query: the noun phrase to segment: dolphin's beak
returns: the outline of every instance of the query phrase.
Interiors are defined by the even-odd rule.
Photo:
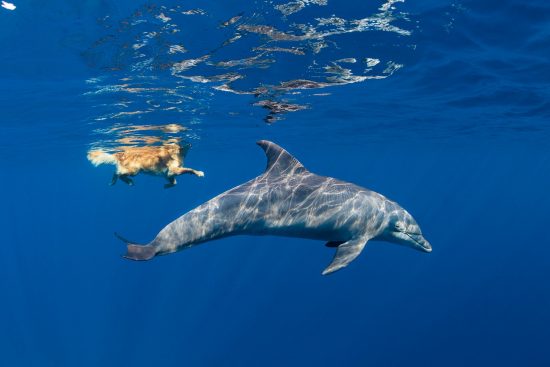
[[[419,249],[426,252],[430,252],[432,251],[432,247],[428,241],[420,234],[412,234],[406,233],[418,246]]]

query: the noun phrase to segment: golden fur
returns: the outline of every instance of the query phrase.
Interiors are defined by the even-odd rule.
[[[203,177],[205,173],[189,168],[183,167],[184,161],[184,157],[190,147],[171,142],[166,142],[162,145],[140,146],[122,146],[117,148],[115,153],[110,153],[102,149],[94,149],[89,151],[87,156],[89,161],[96,166],[103,164],[112,164],[116,166],[116,170],[112,180],[111,185],[115,184],[118,178],[129,185],[133,185],[133,181],[129,178],[140,173],[144,173],[163,176],[170,182],[164,186],[167,188],[174,186],[176,182],[175,176],[188,173],[193,174],[199,177]]]

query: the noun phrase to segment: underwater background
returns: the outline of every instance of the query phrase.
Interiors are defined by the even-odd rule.
[[[0,366],[550,366],[550,209],[550,87],[550,3],[544,0],[418,1],[407,0],[183,1],[14,1],[15,9],[0,7],[0,234]],[[265,156],[254,141],[269,139],[284,147],[313,172],[346,180],[377,191],[398,202],[415,217],[434,249],[430,255],[384,242],[370,242],[357,260],[332,276],[320,276],[334,254],[320,242],[293,238],[234,236],[144,263],[122,259],[126,247],[112,235],[115,231],[139,243],[148,243],[164,225],[216,195],[264,172]],[[162,144],[168,140],[191,144],[185,165],[205,172],[205,177],[179,176],[176,188],[164,189],[164,179],[140,174],[132,187],[121,182],[109,187],[113,166],[94,167],[86,158],[88,150]]]

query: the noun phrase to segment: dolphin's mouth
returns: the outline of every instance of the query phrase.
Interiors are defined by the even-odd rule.
[[[424,238],[422,234],[418,233],[412,233],[402,232],[406,235],[414,242],[418,245],[419,248],[426,252],[431,252],[432,250],[431,244]]]

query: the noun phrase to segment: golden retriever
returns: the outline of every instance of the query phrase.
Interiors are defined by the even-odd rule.
[[[133,180],[129,178],[141,173],[164,176],[169,182],[163,187],[168,188],[176,185],[176,176],[187,173],[202,177],[204,176],[204,172],[184,167],[183,168],[184,158],[190,146],[188,145],[182,145],[170,139],[161,145],[137,146],[121,146],[115,149],[117,152],[111,153],[102,149],[93,149],[89,151],[87,156],[89,161],[96,166],[103,164],[111,164],[117,166],[111,182],[113,186],[119,178],[128,185],[133,185]]]

